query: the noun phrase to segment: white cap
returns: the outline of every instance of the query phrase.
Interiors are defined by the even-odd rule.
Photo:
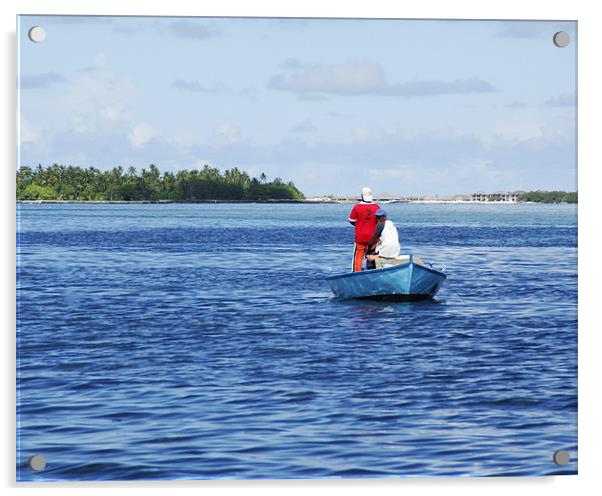
[[[363,187],[362,190],[361,196],[363,201],[367,202],[371,202],[373,201],[372,190],[368,187]]]

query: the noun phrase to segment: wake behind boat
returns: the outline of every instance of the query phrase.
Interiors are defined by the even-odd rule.
[[[365,270],[360,272],[354,272],[328,277],[327,280],[335,296],[343,299],[356,298],[362,298],[401,301],[415,301],[433,298],[447,277],[443,272],[426,265],[422,261],[415,259],[412,254],[401,259],[399,264],[380,269]]]

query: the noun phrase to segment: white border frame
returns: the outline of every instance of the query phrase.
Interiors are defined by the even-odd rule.
[[[602,163],[598,133],[602,132],[600,96],[601,80],[598,48],[602,47],[601,21],[594,2],[575,0],[571,2],[510,0],[485,2],[473,0],[425,0],[408,3],[398,1],[364,2],[357,0],[309,0],[293,2],[266,0],[224,0],[210,3],[181,0],[103,0],[52,0],[6,0],[0,4],[3,46],[2,95],[4,114],[0,122],[4,158],[2,173],[2,223],[5,236],[0,276],[3,292],[1,314],[4,318],[2,393],[2,432],[0,454],[1,485],[10,495],[25,491],[27,495],[80,495],[83,489],[93,495],[127,491],[129,495],[164,495],[167,489],[189,494],[244,491],[251,495],[316,492],[322,494],[340,491],[352,496],[375,490],[385,495],[420,491],[426,494],[480,495],[485,491],[492,496],[518,490],[547,495],[587,494],[602,486],[602,471],[597,466],[602,448],[599,423],[602,416],[600,394],[597,379],[602,377],[602,360],[596,355],[602,350],[599,312],[595,312],[597,283],[602,274],[596,256],[600,250],[600,230],[595,201]],[[484,19],[549,19],[578,20],[579,38],[578,119],[579,141],[579,369],[579,476],[493,478],[344,479],[273,481],[195,481],[80,483],[15,483],[15,242],[15,208],[16,118],[16,44],[15,27],[18,14],[167,15],[281,17],[346,17]]]

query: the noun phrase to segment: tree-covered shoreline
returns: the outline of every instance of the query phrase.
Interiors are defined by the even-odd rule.
[[[121,167],[116,167],[110,170],[102,171],[93,167],[86,168],[54,164],[46,168],[40,165],[36,168],[22,167],[16,172],[16,200],[63,200],[86,201],[158,201],[162,200],[183,201],[251,201],[274,200],[300,200],[305,198],[302,192],[296,188],[293,182],[284,182],[280,177],[268,182],[267,177],[262,173],[259,178],[252,177],[247,173],[235,167],[222,173],[219,169],[206,165],[200,170],[181,170],[176,173],[168,172],[161,173],[156,165],[151,164],[148,169],[143,168],[139,174],[133,166],[125,170]]]
[[[521,202],[550,203],[578,203],[578,192],[552,191],[531,191],[529,192],[524,192],[519,194],[517,200]]]

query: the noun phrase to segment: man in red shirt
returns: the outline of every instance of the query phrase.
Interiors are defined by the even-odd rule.
[[[373,198],[371,189],[367,187],[363,187],[361,195],[361,201],[354,206],[349,216],[349,221],[355,228],[355,241],[352,268],[353,272],[357,272],[362,271],[362,265],[367,249],[367,244],[370,240],[375,230],[377,224],[375,215],[376,211],[380,209],[379,205],[373,203]]]

